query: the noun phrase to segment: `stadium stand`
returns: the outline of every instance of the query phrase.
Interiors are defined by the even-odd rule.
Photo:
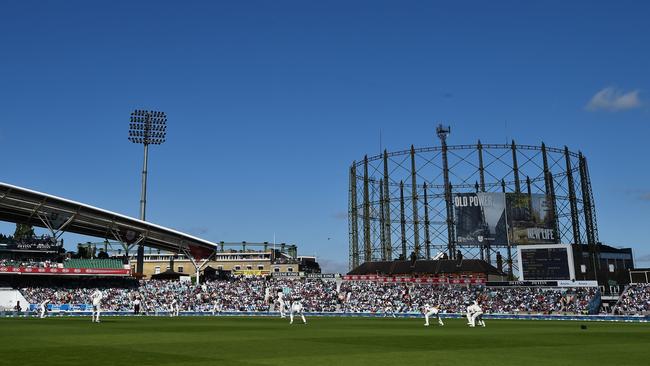
[[[119,269],[123,268],[123,264],[121,260],[117,259],[69,259],[64,262],[64,268],[100,268],[107,269],[105,268],[114,269]]]
[[[631,284],[627,286],[613,309],[613,313],[618,314],[650,314],[650,283],[639,283],[637,284]]]
[[[20,290],[29,303],[36,304],[48,299],[53,306],[67,304],[88,304],[91,293],[98,288],[105,292],[104,309],[111,311],[129,311],[135,298],[141,299],[144,310],[151,313],[168,311],[174,298],[181,306],[181,311],[207,312],[217,308],[223,311],[241,311],[264,312],[274,310],[273,303],[278,291],[290,292],[292,297],[301,297],[306,310],[310,312],[321,312],[382,313],[388,304],[398,313],[418,313],[426,303],[441,305],[443,312],[456,313],[463,312],[468,303],[478,299],[488,313],[539,314],[587,314],[597,294],[596,288],[548,288],[518,287],[498,288],[479,285],[458,285],[438,286],[410,283],[383,283],[367,281],[330,281],[317,279],[297,280],[282,278],[241,277],[231,280],[210,281],[197,286],[188,281],[130,281],[122,279],[111,281],[104,279],[80,279],[75,282],[60,282],[56,284],[40,281],[25,285]]]

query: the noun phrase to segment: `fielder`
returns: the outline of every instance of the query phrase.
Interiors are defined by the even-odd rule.
[[[91,294],[92,308],[92,314],[91,318],[92,322],[95,322],[100,323],[101,302],[103,298],[103,296],[102,292],[98,289],[97,289]]]
[[[287,306],[284,300],[284,296],[283,292],[279,291],[278,294],[277,303],[278,301],[279,310],[281,318],[286,318],[286,313],[285,311]]]
[[[475,302],[469,307],[468,308],[469,311],[471,307],[471,310],[470,327],[475,327],[476,323],[480,326],[485,327],[485,324],[482,318],[483,312],[482,308],[479,306],[477,301],[473,301]]]
[[[435,315],[437,319],[440,326],[444,326],[444,322],[442,320],[440,316],[440,311],[439,307],[426,304],[424,307],[425,324],[423,325],[428,326],[429,326],[429,318]]]
[[[298,314],[300,315],[302,319],[304,324],[308,324],[303,313],[303,307],[300,301],[301,300],[296,300],[291,304],[290,311],[290,324],[293,324],[294,314]]]
[[[172,300],[170,304],[170,317],[175,317],[179,316],[180,307],[176,298],[172,298]]]
[[[40,315],[38,316],[42,319],[45,318],[47,311],[47,304],[51,301],[49,300],[50,299],[46,300],[39,305]]]
[[[394,318],[396,318],[396,315],[392,304],[390,301],[386,301],[383,317],[390,315]]]
[[[222,311],[222,307],[218,300],[215,300],[213,304],[212,313],[212,315],[220,314]]]

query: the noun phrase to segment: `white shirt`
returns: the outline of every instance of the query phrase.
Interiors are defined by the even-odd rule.
[[[299,302],[293,302],[291,306],[291,311],[294,312],[298,313],[302,312],[303,308],[302,304]]]
[[[467,308],[468,313],[472,314],[481,313],[483,312],[482,309],[479,305],[475,304],[471,305]]]
[[[96,306],[100,305],[103,297],[102,291],[97,290],[91,295],[92,303],[95,307]]]
[[[426,314],[427,313],[431,313],[435,314],[439,313],[439,309],[433,306],[427,305],[426,304],[424,309]]]

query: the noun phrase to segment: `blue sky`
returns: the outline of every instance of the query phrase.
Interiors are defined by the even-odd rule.
[[[510,1],[402,2],[376,1],[247,1],[225,2],[106,1],[102,2],[4,1],[0,19],[0,145],[5,155],[0,180],[137,217],[142,148],[127,142],[128,115],[135,108],[162,110],[169,114],[168,142],[151,148],[148,220],[216,241],[271,241],[275,232],[279,241],[297,243],[302,254],[317,254],[328,270],[345,270],[347,263],[347,171],[351,161],[378,150],[380,129],[384,147],[394,150],[435,144],[435,125],[442,121],[453,126],[449,143],[504,142],[507,136],[528,144],[568,145],[588,156],[602,242],[634,248],[639,265],[650,266],[650,243],[645,229],[650,219],[650,173],[647,162],[650,133],[650,5],[639,1],[532,2]],[[0,231],[13,232],[13,224],[0,224]],[[69,235],[68,244],[82,239]]]

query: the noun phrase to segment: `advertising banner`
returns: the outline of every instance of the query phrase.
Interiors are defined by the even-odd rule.
[[[300,277],[300,272],[272,272],[272,277]]]
[[[478,245],[491,243],[500,244],[506,243],[505,206],[506,208],[505,197],[503,193],[488,192],[478,192],[474,193],[459,193],[454,196],[455,218],[456,225],[457,243],[461,244]]]
[[[510,243],[514,245],[541,244],[553,244],[558,242],[554,232],[555,219],[550,198],[542,194],[508,193],[506,194],[508,230]]]
[[[371,281],[387,283],[412,283],[435,284],[453,284],[457,285],[476,284],[482,284],[486,283],[486,280],[481,278],[466,278],[454,279],[440,278],[418,277],[394,277],[370,275],[347,275],[342,278],[347,281]]]
[[[20,267],[4,266],[0,268],[0,274],[44,275],[69,275],[76,276],[81,275],[114,276],[126,276],[130,275],[130,269],[114,269],[108,268],[104,269],[98,268],[52,268],[30,267]]]
[[[336,274],[330,273],[306,273],[305,276],[306,278],[315,279],[334,279],[338,276]]]

